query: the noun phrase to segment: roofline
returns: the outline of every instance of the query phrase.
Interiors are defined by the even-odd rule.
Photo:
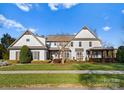
[[[74,39],[81,30],[85,27],[87,28],[89,32],[95,36],[97,40],[99,40],[102,46],[102,41],[91,31],[90,30],[87,26],[84,25],[79,32],[75,35],[74,34],[74,38],[72,38],[72,40],[70,40],[65,46],[65,48],[67,44],[68,45],[73,39],[74,40]]]
[[[74,35],[61,35],[57,34],[59,35],[47,35],[47,37],[50,36],[76,36]]]
[[[24,32],[23,33],[23,34],[11,44],[8,48],[12,47],[16,42],[26,34],[26,32],[30,32],[31,35],[36,39],[37,39],[39,43],[45,47],[45,45],[35,36],[37,35],[34,35],[31,31],[27,30]]]
[[[29,49],[36,50],[40,49],[38,50],[44,50],[42,49],[46,50],[48,48],[39,46],[38,47],[34,46],[29,46],[28,45]],[[9,50],[17,50],[21,49],[22,46],[14,46],[16,47],[11,47],[7,49]]]

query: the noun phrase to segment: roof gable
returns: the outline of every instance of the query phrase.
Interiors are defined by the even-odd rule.
[[[88,27],[84,26],[75,36],[75,38],[89,38],[90,39],[91,38],[98,39],[96,35],[92,32],[90,31]]]
[[[39,40],[31,31],[28,30],[22,34],[19,38],[12,43],[9,47],[10,49],[10,47],[21,46],[25,45],[30,46],[40,46],[45,47],[44,43],[41,43],[43,42]],[[26,39],[30,39],[30,42],[26,42]]]

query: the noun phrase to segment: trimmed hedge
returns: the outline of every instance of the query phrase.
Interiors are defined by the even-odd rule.
[[[23,46],[22,47],[20,52],[20,56],[19,59],[20,63],[30,63],[32,60],[32,54],[29,48],[27,48],[29,47],[25,45]]]

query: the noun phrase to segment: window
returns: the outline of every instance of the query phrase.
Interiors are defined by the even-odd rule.
[[[16,51],[16,60],[19,60],[20,52],[18,51]]]
[[[92,42],[89,42],[89,47],[92,47]]]
[[[54,46],[56,46],[56,42],[54,42]]]
[[[39,52],[38,51],[34,51],[33,54],[33,59],[35,60],[39,60]]]
[[[27,42],[31,41],[29,40],[31,39],[26,39]]]
[[[71,42],[71,47],[73,47],[73,42]]]
[[[65,51],[64,56],[65,58],[69,58],[70,56],[70,52],[69,51]]]
[[[82,42],[79,42],[79,47],[81,47],[82,46]]]

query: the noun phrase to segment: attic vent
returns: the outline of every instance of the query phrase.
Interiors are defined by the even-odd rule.
[[[30,40],[31,39],[26,39],[26,42],[29,42]]]

